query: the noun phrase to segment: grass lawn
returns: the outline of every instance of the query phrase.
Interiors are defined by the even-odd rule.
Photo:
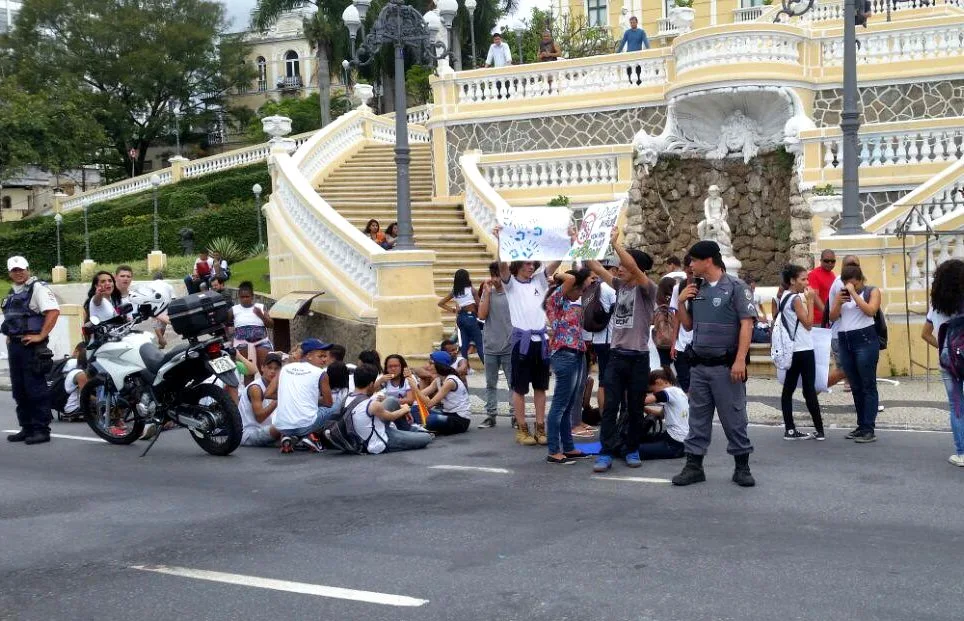
[[[237,287],[242,281],[252,281],[255,290],[265,292],[270,290],[270,285],[267,277],[269,273],[269,266],[268,259],[264,254],[231,264],[231,277],[227,284],[230,287]]]

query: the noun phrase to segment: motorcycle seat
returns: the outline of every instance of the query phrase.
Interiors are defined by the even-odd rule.
[[[148,371],[154,374],[165,364],[173,358],[188,349],[188,344],[183,344],[176,346],[169,351],[165,352],[152,343],[147,343],[142,345],[139,352],[143,360]]]

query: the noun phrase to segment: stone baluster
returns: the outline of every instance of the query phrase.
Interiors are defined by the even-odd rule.
[[[540,187],[544,187],[550,184],[549,177],[548,166],[546,162],[541,162],[538,164],[539,168],[539,183]]]
[[[550,185],[554,187],[562,184],[562,177],[560,173],[560,163],[554,162],[550,162],[546,164],[550,167]]]
[[[511,165],[511,176],[510,187],[515,188],[519,188],[520,186],[519,165]]]
[[[918,264],[918,257],[923,251],[915,251],[911,250],[908,254],[910,273],[908,276],[909,288],[912,289],[923,289],[923,280],[920,268]]]
[[[935,161],[941,161],[939,162],[947,161],[947,150],[946,148],[947,134],[943,132],[937,132],[935,135]],[[951,140],[953,143],[953,136]]]
[[[943,237],[938,240],[939,247],[936,262],[938,266],[951,258],[950,247],[951,238],[947,237]]]
[[[860,140],[859,135],[857,139],[861,141],[860,161],[862,166],[866,166],[872,164],[871,154],[867,143],[872,139],[866,138]],[[842,157],[842,145],[839,141],[837,150],[838,160],[839,164],[839,158]]]
[[[910,134],[910,138],[908,152],[908,158],[911,163],[917,163],[919,159],[920,152],[917,145],[918,139],[920,135],[918,133],[914,132]]]
[[[899,134],[896,138],[898,142],[898,148],[896,154],[896,164],[906,164],[908,161],[907,138],[906,134]]]
[[[835,166],[836,160],[833,148],[835,143],[831,140],[825,140],[821,142],[823,150],[823,158],[824,168],[834,168]]]
[[[886,144],[883,153],[883,158],[881,163],[884,165],[889,165],[894,163],[896,156],[893,145],[894,138],[888,137],[882,137],[881,140]]]

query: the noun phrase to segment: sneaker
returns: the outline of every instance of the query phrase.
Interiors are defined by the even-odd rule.
[[[117,422],[108,429],[108,432],[115,437],[122,437],[127,435],[128,431],[127,427],[122,423]]]
[[[544,446],[548,444],[548,439],[546,433],[544,424],[536,424],[534,436],[538,444]]]
[[[785,431],[784,440],[790,441],[797,440],[803,440],[810,439],[814,436],[802,433],[795,429]]]
[[[826,437],[824,433],[822,432],[817,432],[813,434],[813,438],[818,441],[825,441]]]
[[[431,433],[430,431],[420,424],[416,423],[412,423],[410,426],[410,430],[413,431],[427,433]]]
[[[515,435],[515,442],[524,446],[534,446],[538,444],[537,440],[529,432],[528,425],[518,428]]]
[[[593,468],[593,472],[598,473],[602,473],[607,471],[611,469],[612,465],[612,458],[607,455],[600,455],[596,457],[596,459]]]
[[[885,409],[886,408],[882,405],[879,405],[877,409],[878,412],[883,412]]]
[[[626,455],[624,459],[627,467],[632,468],[638,468],[642,466],[642,462],[638,452],[631,452]]]
[[[855,439],[858,435],[860,435],[862,430],[860,428],[856,428],[849,433],[845,436],[845,439],[851,440]]]
[[[280,441],[280,452],[283,454],[290,454],[294,452],[294,438],[287,436],[283,436]]]
[[[854,437],[854,441],[857,443],[871,443],[876,441],[876,437],[873,431],[866,431]]]
[[[964,467],[964,455],[955,454],[948,457],[948,462],[956,466],[960,467]]]
[[[319,438],[314,434],[310,434],[301,439],[298,444],[298,449],[306,450],[310,452],[319,453],[324,450]]]
[[[485,429],[494,428],[497,423],[496,417],[492,415],[488,415],[478,426],[479,429]]]
[[[563,465],[571,465],[576,463],[575,461],[567,457],[558,458],[550,455],[546,457],[546,462],[550,464]]]

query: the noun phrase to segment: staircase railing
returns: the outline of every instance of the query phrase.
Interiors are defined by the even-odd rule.
[[[912,230],[922,230],[925,223],[936,230],[941,230],[964,214],[964,158],[949,165],[942,171],[865,222],[863,226],[867,232],[893,234],[899,222],[907,216],[915,205],[922,207],[917,211],[923,213],[921,222]]]
[[[498,221],[497,215],[500,211],[509,209],[508,203],[492,187],[484,178],[479,168],[479,163],[482,156],[479,151],[467,151],[459,160],[460,165],[465,184],[465,194],[464,207],[466,219],[478,237],[485,245],[489,253],[498,256],[498,242],[492,231]]]

